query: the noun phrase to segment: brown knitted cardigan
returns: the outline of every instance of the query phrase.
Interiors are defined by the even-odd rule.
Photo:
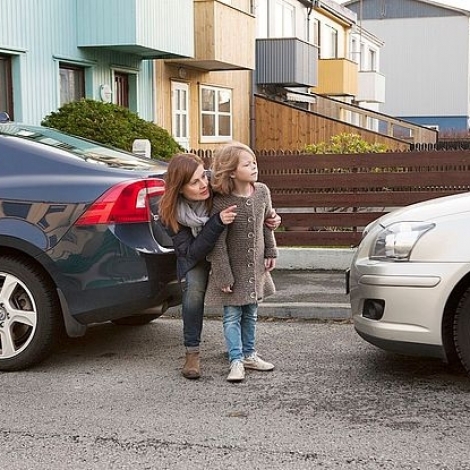
[[[216,213],[231,205],[237,204],[237,215],[234,222],[226,227],[224,231],[220,236],[208,258],[211,263],[211,267],[205,300],[206,304],[211,306],[242,305],[255,303],[276,292],[271,274],[264,269],[264,258],[276,258],[278,254],[273,231],[265,227],[264,223],[266,218],[271,214],[272,206],[270,192],[267,186],[262,183],[256,182],[254,193],[248,197],[242,197],[233,195],[225,196],[214,194],[212,213]],[[221,288],[229,285],[233,286],[233,293],[223,293]]]

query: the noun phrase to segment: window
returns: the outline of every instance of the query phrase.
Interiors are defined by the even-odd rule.
[[[12,85],[11,62],[11,57],[6,55],[0,55],[0,111],[6,111],[12,120],[14,119],[13,108],[13,92]]]
[[[172,132],[173,136],[178,143],[179,144],[186,149],[189,149],[189,144],[190,140],[189,135],[189,85],[186,83],[176,82],[172,82],[171,86],[172,90]]]
[[[85,97],[85,77],[84,68],[67,64],[61,63],[59,64],[60,84],[60,106],[70,102],[77,101]]]
[[[114,86],[115,104],[128,108],[129,108],[129,75],[125,73],[115,72],[114,75]]]
[[[274,37],[295,37],[295,7],[287,2],[283,0],[276,0],[274,14]]]
[[[314,18],[312,21],[312,32],[311,43],[319,47],[320,47],[320,20]]]
[[[369,70],[372,71],[377,71],[377,54],[375,50],[371,49],[369,49]]]
[[[368,70],[367,67],[367,58],[365,53],[366,47],[364,43],[361,43],[360,48],[360,71],[363,71]]]
[[[352,38],[351,41],[350,59],[356,63],[359,64],[360,60],[360,52],[358,49],[358,42],[356,38]]]
[[[214,142],[230,140],[232,135],[232,91],[229,89],[205,86],[201,86],[200,98],[201,114],[201,142]]]
[[[269,38],[269,33],[268,22],[269,24],[268,5],[267,0],[259,0],[257,3],[256,10],[255,15],[256,13],[257,27],[258,28],[257,35],[258,38]]]
[[[322,46],[322,58],[338,58],[338,31],[330,25],[325,25],[326,29],[325,42]]]

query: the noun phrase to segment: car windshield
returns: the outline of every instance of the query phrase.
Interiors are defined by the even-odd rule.
[[[12,123],[0,124],[0,134],[15,136],[47,145],[64,150],[77,156],[91,163],[103,164],[108,166],[129,169],[155,171],[166,171],[167,163],[162,161],[151,159],[142,158],[135,155],[116,148],[108,147],[92,141],[80,137],[76,137],[50,128]]]

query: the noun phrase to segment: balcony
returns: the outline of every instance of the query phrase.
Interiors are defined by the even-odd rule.
[[[169,2],[160,2],[152,0],[80,0],[77,4],[77,26],[78,46],[85,48],[98,48],[136,55],[144,59],[155,59],[185,57],[192,57],[194,53],[194,39],[193,0],[173,0]]]
[[[296,38],[265,38],[267,39],[256,39],[256,83],[259,85],[280,85],[288,87],[311,87],[316,86],[317,82],[318,60],[318,50],[316,46]]]
[[[358,93],[358,64],[348,59],[319,59],[319,73],[318,86],[311,91],[317,94],[331,96],[351,96],[355,97]]]
[[[217,0],[194,0],[194,32],[195,53],[193,58],[184,61],[176,60],[171,62],[208,71],[241,70],[253,70],[255,66],[255,32],[256,20],[254,16],[248,12],[250,2],[246,2],[246,10]]]
[[[385,101],[385,76],[375,71],[360,71],[359,76],[358,93],[355,100],[359,102],[384,103]]]

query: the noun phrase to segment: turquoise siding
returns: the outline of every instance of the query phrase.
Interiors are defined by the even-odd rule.
[[[123,50],[129,52],[137,52],[149,57],[192,57],[194,53],[194,35],[193,4],[191,0],[79,0],[77,4],[78,34],[78,46],[110,46],[114,49]]]
[[[105,84],[112,86],[112,77],[113,69],[135,74],[135,93],[130,95],[132,99],[130,108],[146,120],[154,120],[153,102],[153,63],[143,54],[152,54],[157,50],[174,54],[192,51],[193,33],[185,46],[179,43],[182,36],[188,38],[189,35],[178,34],[173,46],[169,46],[172,40],[166,39],[162,45],[157,47],[158,36],[150,40],[146,25],[142,26],[142,19],[136,18],[141,14],[154,15],[152,19],[155,29],[168,28],[167,24],[160,26],[156,12],[148,10],[152,3],[170,3],[188,11],[183,16],[190,13],[192,26],[192,0],[112,0],[0,0],[0,54],[9,54],[12,58],[13,92],[15,120],[38,125],[46,115],[58,108],[60,99],[59,86],[59,62],[65,62],[86,67],[86,93],[88,98],[100,100],[100,87]],[[122,17],[116,8],[118,3],[120,9],[127,5],[126,15],[131,15],[130,6],[137,5],[139,13],[134,15],[135,25],[133,36],[136,41],[131,46],[144,46],[127,50],[115,48],[116,44],[101,44],[102,47],[78,47],[78,10],[85,9],[85,4],[93,4],[98,18],[100,7],[107,10],[106,23],[101,25],[103,30],[117,23],[124,37],[128,37],[124,27],[129,24],[120,24]],[[91,38],[93,29],[100,29],[98,24],[88,26]],[[174,8],[175,17],[178,10]]]

